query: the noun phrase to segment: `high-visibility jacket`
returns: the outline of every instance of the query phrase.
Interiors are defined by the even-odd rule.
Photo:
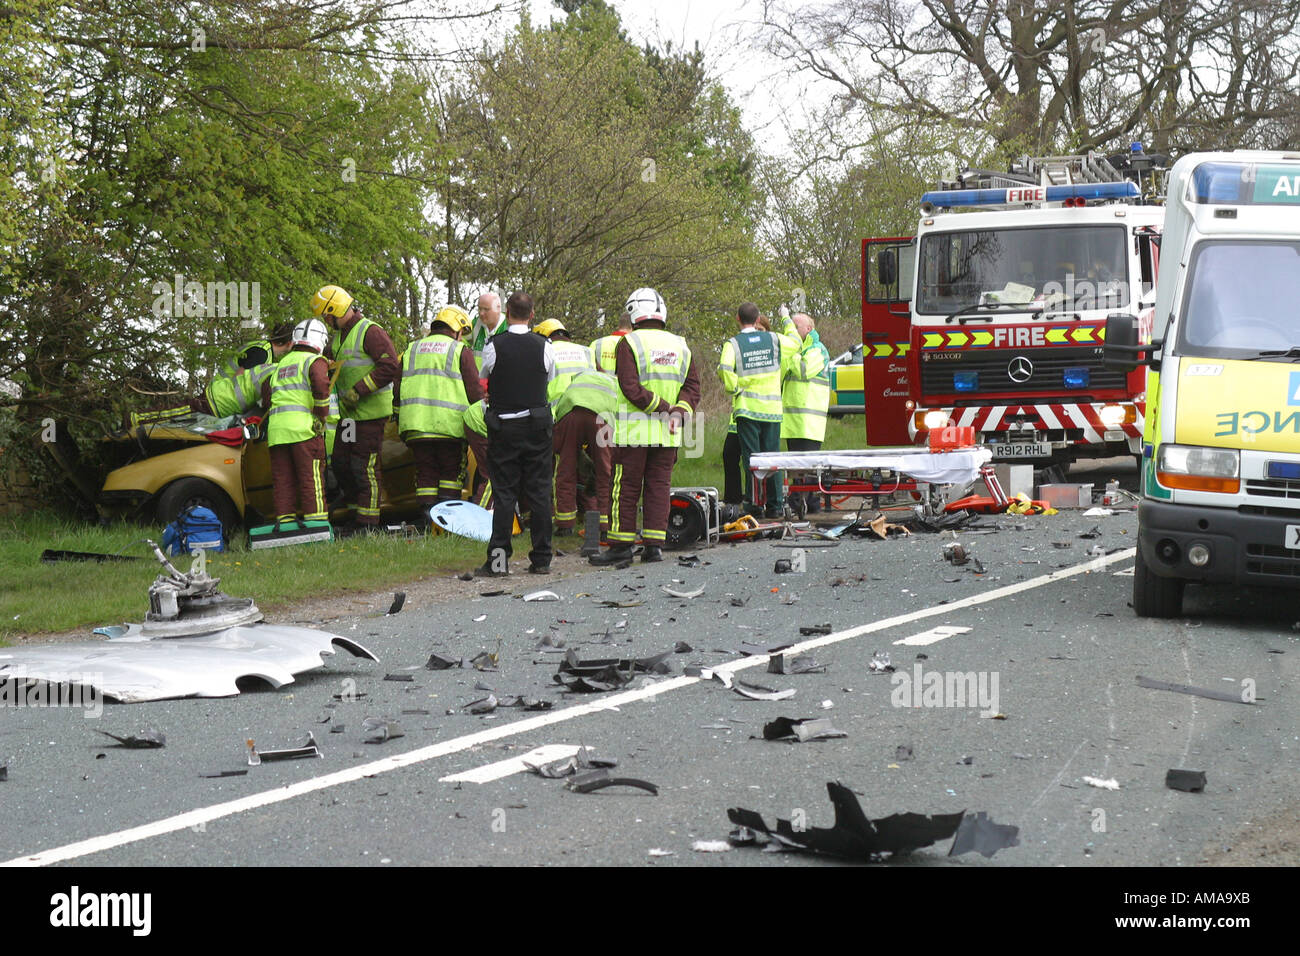
[[[334,333],[334,356],[342,363],[334,389],[340,397],[345,394],[375,369],[376,363],[364,350],[364,340],[368,329],[376,324],[369,319],[361,317],[340,344],[338,332]],[[392,413],[392,385],[391,383],[365,396],[351,412],[351,417],[358,421],[366,421],[389,418]]]
[[[205,396],[214,416],[221,418],[237,414],[245,414],[260,405],[262,386],[277,368],[276,362],[268,362],[250,369],[239,369],[237,375],[217,377],[205,390]]]
[[[677,400],[690,368],[691,353],[685,339],[662,329],[641,329],[630,332],[624,337],[634,356],[641,385],[656,396],[656,402],[646,411],[637,408],[619,389],[618,404],[614,417],[614,444],[622,446],[647,446],[680,447],[682,443],[681,430],[670,434],[666,413],[675,405],[690,414],[694,409],[678,405]]]
[[[594,371],[596,367],[591,349],[581,344],[559,340],[551,342],[551,348],[555,363],[555,376],[547,385],[547,397],[552,407],[555,421],[562,417],[555,409],[557,402],[578,375],[585,372]]]
[[[462,438],[464,433],[463,416],[469,404],[460,368],[460,362],[464,344],[444,334],[433,334],[412,343],[402,357],[401,392],[398,402],[398,428],[403,439],[438,437]]]
[[[824,440],[830,396],[829,354],[814,330],[803,340],[798,368],[787,379],[782,390],[783,412],[781,435],[783,439],[808,439],[820,442]]]
[[[309,367],[315,361],[324,359],[320,354],[303,351],[291,351],[283,356],[275,367],[275,373],[271,381],[271,403],[268,413],[267,438],[268,446],[296,443],[312,438],[315,434],[313,408],[327,404],[329,398],[318,401],[313,397],[309,375]]]
[[[465,429],[472,431],[479,435],[486,436],[487,432],[485,421],[485,400],[480,400],[468,406],[462,417],[463,425]]]
[[[626,333],[621,334],[612,334],[598,338],[591,343],[591,349],[596,368],[611,375],[615,374],[615,350],[619,342]]]
[[[740,333],[723,344],[718,371],[724,390],[732,396],[734,417],[779,423],[782,419],[782,381],[796,369],[799,359],[800,341],[779,333],[754,330]]]
[[[337,429],[341,419],[340,408],[337,394],[331,390],[329,397],[329,403],[326,421],[326,431],[325,435],[326,445],[326,458],[332,458]]]
[[[572,377],[564,391],[557,396],[553,408],[553,417],[557,422],[576,407],[582,407],[609,418],[617,412],[621,395],[617,381],[613,376],[600,371],[589,370]]]
[[[246,344],[228,358],[223,368],[221,375],[225,377],[232,377],[244,370],[241,362],[249,352],[255,349],[262,349],[273,363],[273,354],[270,341],[256,340]]]

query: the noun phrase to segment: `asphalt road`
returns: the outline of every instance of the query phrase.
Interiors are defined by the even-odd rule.
[[[844,541],[837,547],[809,549],[805,574],[775,574],[774,561],[791,553],[766,542],[700,549],[701,566],[641,565],[550,580],[523,574],[465,585],[466,599],[329,625],[379,654],[378,665],[341,655],[280,690],[252,687],[237,697],[109,706],[97,720],[71,709],[9,709],[0,721],[0,760],[8,756],[9,780],[0,784],[0,861],[105,865],[835,865],[820,857],[747,851],[693,853],[692,841],[726,839],[729,806],[829,827],[828,780],[855,789],[869,816],[986,810],[996,822],[1019,826],[1021,843],[992,857],[946,857],[947,841],[908,857],[909,866],[1191,865],[1232,839],[1247,822],[1282,808],[1300,780],[1295,611],[1287,596],[1191,588],[1184,619],[1139,621],[1130,609],[1132,511],[1095,519],[1064,511],[1055,517],[995,517],[956,537],[986,568],[984,575],[946,562],[940,552],[952,535]],[[578,795],[559,782],[517,772],[486,783],[443,781],[546,745],[582,745],[620,762],[615,773],[654,782],[659,795],[623,788]],[[561,655],[536,647],[546,635],[589,657],[644,657],[687,643],[693,650],[671,655],[675,675],[640,679],[623,692],[571,695],[552,682]],[[868,661],[885,651],[900,673],[974,673],[997,698],[985,707],[948,699],[903,707],[895,675],[870,672]],[[740,643],[819,642],[811,651],[824,674],[767,674],[766,658],[743,658]],[[829,718],[846,738],[796,744],[759,740],[764,723],[778,716]],[[747,701],[715,680],[681,676],[691,664],[735,670],[736,677],[797,694],[781,702]],[[465,705],[487,695],[478,682],[500,694],[532,695],[555,701],[551,711],[468,715]],[[324,758],[246,767],[246,738],[262,749],[298,744],[313,731]],[[1256,704],[1229,702],[1139,687],[1137,675],[1235,693],[1253,681]],[[426,670],[429,654],[468,658],[482,650],[500,653],[499,671]],[[95,732],[132,733],[147,727],[167,734],[163,750],[122,750]],[[377,745],[362,743],[361,723],[369,715],[398,719],[406,736]],[[1165,789],[1167,768],[1205,770],[1209,785],[1199,795]],[[941,626],[968,629],[923,646],[895,643]],[[688,601],[662,593],[673,581],[705,593]],[[524,592],[552,588],[560,602],[523,602]],[[799,626],[827,623],[830,637],[799,637]],[[1114,792],[1087,785],[1084,776],[1116,780]],[[198,774],[239,768],[248,774],[212,780]],[[627,608],[601,608],[600,599],[641,603]]]

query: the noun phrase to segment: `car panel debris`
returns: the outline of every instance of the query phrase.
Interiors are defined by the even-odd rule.
[[[146,749],[161,748],[165,746],[165,735],[160,732],[150,730],[146,730],[137,735],[123,737],[104,731],[96,731],[118,742],[119,746],[129,749]]]

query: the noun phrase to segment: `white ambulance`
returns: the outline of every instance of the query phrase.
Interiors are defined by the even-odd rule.
[[[1142,363],[1149,366],[1138,539],[1133,604],[1138,616],[1169,617],[1180,615],[1186,581],[1300,588],[1300,153],[1236,151],[1187,155],[1176,163],[1168,176],[1161,268],[1157,284],[1154,323],[1149,333],[1130,315],[1111,315],[1106,323],[1105,362],[1124,371]]]

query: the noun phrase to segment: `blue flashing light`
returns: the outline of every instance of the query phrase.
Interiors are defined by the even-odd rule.
[[[1271,479],[1294,480],[1300,480],[1300,463],[1294,462],[1268,461],[1267,466],[1267,477]]]
[[[1130,152],[1135,154],[1143,152],[1143,144],[1139,141],[1137,142],[1132,142],[1130,145]]]
[[[978,390],[978,372],[972,371],[959,371],[954,373],[953,377],[954,383],[954,390],[957,392],[973,392]]]
[[[1098,200],[1137,199],[1140,194],[1136,184],[1129,182],[1089,183],[1044,187],[1029,185],[1007,189],[978,189],[933,191],[922,194],[922,202],[937,208],[952,208],[985,205],[1008,205],[1037,202],[1062,202],[1067,199]]]
[[[1199,204],[1267,205],[1289,205],[1300,204],[1300,164],[1269,164],[1206,162],[1196,167],[1191,176],[1190,189],[1192,200]]]
[[[1084,367],[1066,367],[1063,374],[1064,386],[1068,388],[1084,388],[1088,387],[1090,380],[1090,373],[1088,368]]]

